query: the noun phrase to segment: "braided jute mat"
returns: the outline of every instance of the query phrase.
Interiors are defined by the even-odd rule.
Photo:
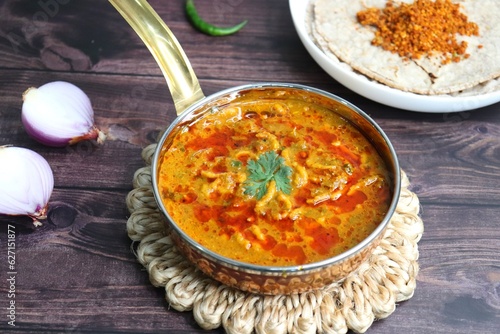
[[[131,215],[127,222],[128,235],[132,240],[138,261],[147,269],[151,283],[156,287],[164,287],[166,299],[172,308],[179,311],[192,311],[196,322],[204,329],[214,329],[222,326],[227,333],[345,333],[349,330],[360,333],[366,332],[375,320],[388,317],[396,309],[396,303],[412,298],[416,286],[416,278],[419,268],[417,261],[419,256],[417,244],[423,233],[423,223],[419,215],[420,206],[418,197],[408,189],[409,181],[406,174],[402,171],[402,187],[399,202],[383,239],[372,255],[354,272],[344,279],[319,290],[293,295],[265,296],[248,293],[226,286],[210,278],[197,269],[180,254],[174,245],[164,218],[157,207],[153,194],[150,167],[156,144],[143,148],[142,156],[147,165],[135,171],[133,183],[134,189],[127,195],[127,205]]]

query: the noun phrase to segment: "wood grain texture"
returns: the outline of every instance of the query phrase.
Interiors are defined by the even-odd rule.
[[[164,291],[151,286],[146,272],[135,259],[125,226],[128,215],[124,199],[131,189],[134,172],[143,165],[141,150],[175,119],[174,107],[161,72],[146,48],[128,25],[106,1],[2,0],[0,7],[0,145],[9,144],[31,148],[45,157],[54,169],[55,185],[48,217],[43,227],[34,229],[29,218],[0,216],[0,331],[76,333],[206,333],[195,323],[192,313],[172,311],[164,299]],[[395,109],[368,100],[350,91],[325,74],[304,49],[293,27],[287,1],[243,0],[196,1],[200,14],[212,23],[221,25],[249,19],[248,25],[238,34],[222,38],[209,37],[195,31],[189,24],[183,12],[184,1],[150,0],[151,4],[174,32],[189,58],[206,95],[240,84],[264,81],[279,81],[300,83],[324,89],[345,98],[370,114],[385,131],[395,146],[402,168],[406,171],[421,202],[425,231],[420,244],[420,271],[415,295],[408,301],[401,303],[390,317],[373,324],[368,333],[496,333],[500,327],[500,115],[500,104],[471,111],[452,114],[424,114]],[[88,142],[65,148],[44,147],[30,139],[22,127],[20,116],[22,92],[29,87],[57,80],[69,81],[81,87],[92,100],[97,123],[109,136],[103,146]],[[7,256],[8,225],[16,227],[16,328],[8,326],[5,310],[8,304]],[[209,333],[223,333],[222,328]]]

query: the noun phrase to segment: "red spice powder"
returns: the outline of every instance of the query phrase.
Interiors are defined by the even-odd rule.
[[[411,4],[403,3],[396,5],[393,1],[389,0],[384,8],[369,8],[357,13],[357,19],[359,23],[376,27],[375,37],[372,41],[372,45],[380,46],[384,49],[398,54],[405,59],[417,59],[424,55],[442,55],[443,59],[442,63],[457,62],[470,56],[466,52],[468,43],[464,41],[458,42],[456,38],[457,34],[469,36],[474,35],[479,36],[479,28],[477,24],[469,21],[466,15],[460,12],[460,5],[449,0],[417,0]]]

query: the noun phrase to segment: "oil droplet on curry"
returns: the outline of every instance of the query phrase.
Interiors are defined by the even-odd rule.
[[[166,210],[175,222],[190,238],[213,252],[238,261],[266,266],[295,266],[324,260],[348,250],[369,236],[383,219],[389,208],[391,197],[390,179],[384,162],[372,144],[349,122],[330,110],[294,97],[292,92],[281,90],[265,98],[255,99],[252,90],[225,105],[211,108],[201,116],[184,124],[163,150],[159,166],[159,183],[160,195]]]

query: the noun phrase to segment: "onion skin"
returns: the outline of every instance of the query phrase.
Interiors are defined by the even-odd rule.
[[[62,147],[74,144],[83,140],[95,140],[99,143],[104,142],[105,136],[94,124],[94,114],[90,100],[86,94],[79,88],[71,83],[60,81],[55,81],[43,85],[38,88],[31,87],[23,93],[23,102],[21,119],[24,127],[29,136],[35,140],[45,145],[55,147]]]
[[[48,163],[42,156],[35,152],[25,148],[10,146],[0,146],[0,214],[13,215],[25,215],[31,217],[35,226],[41,226],[39,220],[46,218],[48,207],[48,203],[54,187],[54,181],[52,169]]]

